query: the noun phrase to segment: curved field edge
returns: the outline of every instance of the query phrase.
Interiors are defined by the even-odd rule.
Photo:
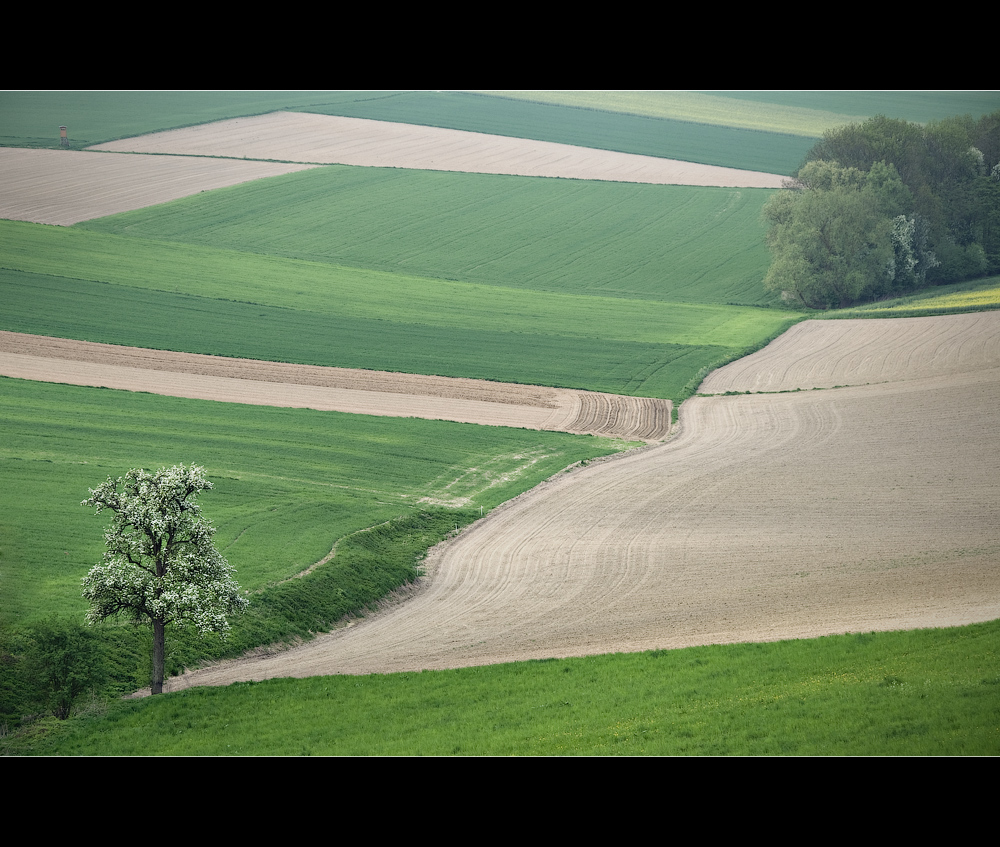
[[[696,644],[979,621],[996,617],[998,458],[989,433],[998,390],[997,368],[980,368],[978,354],[954,360],[961,374],[924,372],[923,359],[914,359],[910,379],[886,370],[887,382],[829,391],[691,399],[685,407],[681,435],[667,444],[555,480],[496,513],[434,555],[435,577],[427,591],[393,614],[310,646],[285,660],[214,671],[195,680],[215,684],[270,676],[382,672]],[[925,340],[918,334],[895,339],[902,353]],[[965,322],[941,319],[960,342]],[[935,360],[943,348],[937,343],[927,354]],[[999,335],[988,333],[994,353]]]

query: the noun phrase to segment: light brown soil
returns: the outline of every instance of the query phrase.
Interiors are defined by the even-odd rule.
[[[1000,311],[950,316],[946,319],[935,317],[865,320],[811,320],[795,325],[764,349],[711,373],[700,386],[699,393],[708,394],[730,391],[777,391],[871,384],[936,376],[961,376],[967,373],[1000,367],[1000,349],[996,342],[1000,327]]]
[[[402,417],[413,417],[601,435],[629,440],[659,441],[669,434],[671,406],[669,401],[485,381],[277,363],[122,347],[0,331],[0,375],[19,378],[147,392],[198,399]]]
[[[216,156],[318,163],[602,180],[662,184],[778,188],[785,178],[781,176],[545,142],[407,124],[301,113],[278,112],[260,116],[228,120],[107,143],[90,149],[118,152],[165,153],[189,156]]]
[[[874,334],[863,369],[835,343],[828,348],[836,361],[818,368],[841,385],[863,375],[869,384],[833,390],[691,398],[682,409],[682,432],[670,442],[556,478],[499,510],[430,554],[429,573],[405,603],[288,652],[197,671],[171,682],[171,688],[273,677],[445,668],[528,659],[958,624],[1000,618],[1000,454],[994,425],[1000,397],[1000,343],[1000,315],[905,319],[897,329],[880,322],[824,322],[780,340],[760,357],[777,374],[794,374],[796,363],[813,357],[814,333]],[[921,353],[931,336],[938,354]]]
[[[161,156],[155,157],[117,155],[77,151],[0,148],[0,218],[66,226],[82,221],[158,204],[207,190],[305,169],[308,165]]]

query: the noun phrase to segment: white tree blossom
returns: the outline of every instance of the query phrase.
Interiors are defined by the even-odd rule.
[[[212,543],[215,529],[203,516],[195,499],[200,491],[213,488],[201,467],[178,465],[151,473],[141,469],[130,470],[123,478],[111,479],[95,490],[81,505],[95,507],[97,515],[106,509],[115,514],[105,535],[106,550],[102,563],[92,568],[83,581],[83,596],[92,604],[87,618],[91,623],[120,616],[138,623],[149,620],[154,628],[152,693],[161,693],[164,673],[164,630],[167,625],[193,625],[200,633],[216,632],[224,635],[229,631],[228,615],[244,611],[249,604],[233,577],[234,571]]]

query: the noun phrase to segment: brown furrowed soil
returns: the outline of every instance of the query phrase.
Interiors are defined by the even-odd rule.
[[[107,345],[0,331],[0,376],[157,393],[178,397],[400,417],[414,417],[600,435],[628,440],[660,441],[670,433],[671,401],[614,396],[591,392],[462,379],[256,361]]]
[[[710,186],[780,188],[785,177],[693,163],[537,141],[447,129],[343,117],[277,111],[266,115],[228,120],[105,143],[90,149],[115,152],[163,153],[187,156],[229,157],[300,162],[602,180],[643,183]]]
[[[273,677],[446,668],[517,660],[960,624],[1000,618],[1000,452],[994,428],[1000,400],[1000,312],[980,315],[871,321],[813,322],[758,354],[758,371],[731,380],[722,369],[717,384],[804,387],[815,369],[844,389],[691,398],[683,407],[681,431],[672,441],[560,476],[503,507],[430,553],[427,576],[407,601],[293,650],[196,671],[171,682],[171,688]],[[796,383],[796,363],[812,359],[819,336],[827,337],[828,362],[817,357]]]
[[[0,148],[0,218],[67,226],[86,220],[154,205],[212,189],[301,170],[310,165],[166,156],[132,156],[64,150]]]
[[[701,394],[723,393],[727,391],[767,392],[882,383],[934,376],[960,376],[972,372],[1000,367],[1000,347],[997,343],[1000,312],[983,312],[951,316],[946,319],[935,317],[863,320],[811,320],[797,324],[765,348],[710,374],[698,389]]]

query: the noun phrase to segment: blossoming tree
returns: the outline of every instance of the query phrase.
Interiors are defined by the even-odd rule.
[[[216,529],[203,516],[195,498],[201,491],[212,488],[201,467],[178,465],[152,473],[137,468],[90,491],[91,496],[81,504],[95,507],[97,515],[106,509],[115,514],[105,535],[106,549],[102,564],[93,567],[83,581],[83,596],[92,604],[87,619],[92,623],[121,616],[138,623],[151,621],[153,632],[151,693],[162,693],[166,625],[192,625],[202,633],[215,632],[225,635],[230,627],[226,616],[244,611],[249,604],[233,577],[234,571],[211,542]]]

